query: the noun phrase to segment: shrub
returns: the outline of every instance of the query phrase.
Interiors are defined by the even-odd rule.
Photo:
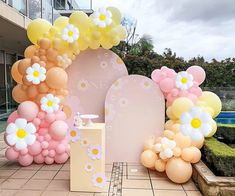
[[[235,144],[235,125],[230,125],[218,124],[217,133],[216,131],[215,137],[218,138],[222,138],[223,141],[228,144]]]
[[[202,149],[202,157],[208,166],[216,175],[221,176],[235,176],[235,150],[224,143],[220,142],[216,139],[214,138],[210,138],[205,140],[205,143],[203,148]]]

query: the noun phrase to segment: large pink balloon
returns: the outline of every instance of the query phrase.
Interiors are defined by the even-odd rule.
[[[33,156],[38,155],[41,151],[42,150],[40,142],[36,141],[33,143],[33,144],[28,147],[29,154]]]
[[[33,156],[32,156],[28,154],[24,155],[20,155],[18,159],[19,163],[23,166],[28,166],[32,164],[33,160]]]
[[[63,121],[61,120],[57,120],[59,121],[55,121],[50,125],[49,130],[50,135],[51,133],[52,138],[56,140],[60,140],[65,139],[63,138],[67,135],[66,134],[68,128],[67,124]]]
[[[15,122],[15,120],[19,117],[17,111],[14,111],[14,112],[10,114],[8,118],[7,123]]]
[[[195,81],[198,82],[199,85],[202,84],[206,77],[206,74],[203,68],[199,66],[195,65],[190,67],[187,69],[188,74],[189,73],[192,74]]]
[[[39,110],[37,105],[34,102],[30,101],[26,101],[22,102],[19,106],[17,110],[18,114],[21,118],[25,118],[28,121],[32,121],[37,115]]]
[[[174,87],[174,80],[171,78],[166,78],[162,80],[161,80],[159,84],[160,87],[163,92],[170,92]]]
[[[19,152],[15,151],[13,147],[11,147],[7,149],[5,153],[6,158],[9,160],[16,160],[18,158],[19,154]]]

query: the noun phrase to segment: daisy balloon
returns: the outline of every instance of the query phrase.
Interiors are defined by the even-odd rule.
[[[213,122],[213,120],[211,116],[208,112],[203,111],[201,108],[197,107],[193,107],[190,111],[186,112],[183,113],[180,118],[181,125],[180,130],[184,135],[189,136],[190,136],[192,140],[198,141],[207,136],[210,134],[213,128],[212,124]]]
[[[175,78],[175,83],[176,87],[182,90],[186,90],[192,87],[193,85],[193,76],[185,71],[182,71],[178,73],[177,74]]]
[[[71,24],[67,25],[62,31],[62,38],[63,40],[68,42],[69,43],[74,43],[77,39],[78,41],[79,35],[79,29],[73,25]]]
[[[40,84],[40,82],[44,81],[46,78],[46,69],[43,67],[39,65],[41,64],[36,63],[35,62],[32,66],[27,68],[26,71],[26,78],[28,81],[33,83],[34,84]]]
[[[52,113],[59,110],[59,102],[60,102],[59,98],[51,94],[47,94],[46,96],[42,97],[40,101],[41,105],[41,109],[46,112],[48,113]]]
[[[154,148],[155,148],[155,151],[160,153],[159,155],[161,159],[165,159],[170,158],[173,156],[173,148],[177,147],[176,146],[176,142],[165,137],[163,137],[160,142],[161,143],[156,144]]]
[[[100,28],[104,28],[112,23],[112,13],[108,10],[104,8],[100,8],[100,9],[94,12],[93,15],[94,20],[93,18],[93,20],[96,26],[99,26]]]
[[[11,146],[15,145],[15,148],[19,150],[23,150],[23,149],[27,148],[28,145],[32,145],[35,142],[36,138],[35,134],[34,134],[36,131],[36,129],[33,123],[27,123],[27,120],[23,118],[17,118],[14,123],[11,123],[7,126],[6,131],[7,137],[6,135],[6,140]]]

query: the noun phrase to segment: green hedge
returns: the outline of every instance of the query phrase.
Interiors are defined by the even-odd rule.
[[[205,140],[205,143],[203,148],[202,149],[202,158],[206,163],[208,166],[216,175],[221,176],[235,176],[235,149],[230,147],[224,143],[218,141],[218,140],[214,138],[210,138]]]
[[[230,144],[235,144],[235,125],[229,125],[221,124],[216,125],[218,126],[215,136],[217,138],[224,138],[222,139],[225,143]]]

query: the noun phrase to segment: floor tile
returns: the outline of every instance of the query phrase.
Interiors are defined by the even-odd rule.
[[[0,178],[7,178],[14,174],[16,171],[17,170],[0,170]]]
[[[144,189],[151,189],[151,187],[150,180],[126,180],[124,179],[122,183],[122,187],[125,188],[131,188],[135,189],[133,188]]]
[[[70,164],[64,164],[61,169],[61,170],[68,171],[70,170]]]
[[[157,181],[152,181],[152,184],[154,189],[169,190],[183,190],[182,186],[178,184],[176,184],[172,182],[169,180],[155,180]]]
[[[69,186],[70,188],[69,181],[70,180],[52,180],[47,188],[47,190],[51,190],[62,191],[69,191]]]
[[[185,192],[183,191],[169,190],[154,190],[154,192],[155,196],[187,196]]]
[[[198,190],[196,186],[192,180],[189,180],[188,182],[182,185],[184,189],[184,190],[189,191],[197,191]]]
[[[0,195],[3,196],[12,196],[18,191],[16,190],[0,190]]]
[[[145,167],[136,165],[136,166],[134,165],[130,165],[132,166],[128,166],[128,174],[126,175],[130,176],[128,175],[135,176],[146,176],[150,175],[148,173],[148,171]]]
[[[45,190],[48,185],[49,185],[50,181],[51,180],[36,180],[30,179],[23,187],[22,189],[33,190]]]
[[[1,184],[7,179],[4,178],[0,178],[0,187],[1,189]]]
[[[40,169],[43,165],[41,164],[32,164],[32,165],[25,167],[20,168],[23,170],[36,170],[36,171]]]
[[[70,178],[70,171],[64,171],[60,170],[56,175],[54,178],[54,179],[58,179],[57,180],[59,179],[64,180],[69,180]]]
[[[56,171],[60,170],[63,165],[61,164],[53,164],[51,165],[43,165],[40,170],[44,170],[48,171],[48,170],[52,171]]]
[[[96,194],[89,192],[69,192],[68,196],[94,196],[95,195],[96,196]],[[97,196],[102,196],[106,196],[107,193],[103,193],[100,195],[97,193]]]
[[[14,196],[40,196],[42,193],[42,191],[28,190],[20,190],[17,192],[16,193]]]
[[[22,167],[19,163],[14,161],[15,162],[11,161],[8,161],[6,164],[1,167],[1,170],[5,169],[10,170],[11,169],[12,170],[16,170],[21,168]]]
[[[153,196],[153,192],[152,190],[138,189],[123,189],[122,192],[122,196]]]
[[[58,171],[40,171],[42,170],[38,171],[37,172],[32,178],[33,179],[46,179],[50,180],[53,179],[57,172]]]
[[[36,172],[35,170],[21,170],[21,169],[17,171],[11,176],[10,177],[10,178],[23,179],[28,179],[32,177]]]
[[[105,165],[105,172],[112,172],[113,165],[109,164],[107,165]]]
[[[27,179],[8,179],[2,183],[1,186],[2,189],[20,189],[27,181]]]
[[[203,195],[199,192],[201,191],[186,191],[187,195],[188,196],[201,196]]]
[[[159,172],[151,170],[149,170],[150,177],[152,180],[157,179],[167,179],[167,174],[166,176],[165,172]]]
[[[41,196],[68,196],[69,192],[67,191],[44,191]]]
[[[109,196],[109,194],[107,193],[94,193],[94,196]],[[85,195],[84,194],[84,196],[85,196]]]
[[[130,174],[127,178],[127,176],[124,176],[124,179],[135,180],[150,180],[150,179],[148,175],[144,176],[130,176]]]

